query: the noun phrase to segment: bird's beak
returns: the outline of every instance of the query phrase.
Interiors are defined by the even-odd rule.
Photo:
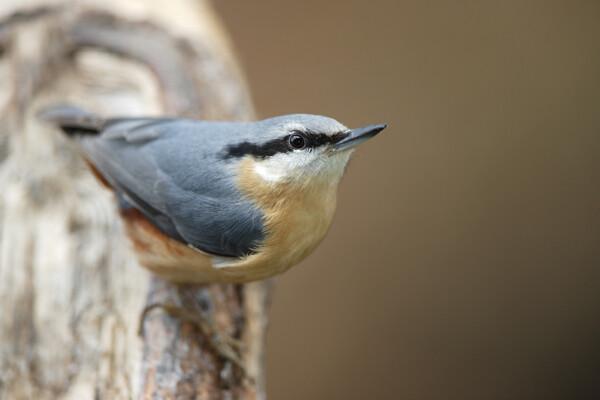
[[[377,124],[350,130],[347,131],[345,137],[339,141],[332,145],[332,151],[337,152],[351,148],[352,148],[364,142],[373,137],[383,130],[387,125],[385,124]]]

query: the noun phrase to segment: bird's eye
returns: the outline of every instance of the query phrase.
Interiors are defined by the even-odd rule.
[[[294,149],[301,149],[305,147],[306,145],[306,141],[304,137],[298,134],[294,134],[289,137],[288,142],[289,140],[289,145]]]

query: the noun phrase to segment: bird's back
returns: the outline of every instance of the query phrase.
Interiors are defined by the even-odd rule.
[[[143,118],[101,119],[77,108],[62,106],[45,110],[40,116],[58,125],[67,133],[75,138],[86,158],[101,175],[125,200],[121,202],[123,208],[130,205],[136,208],[161,231],[171,238],[210,254],[228,257],[239,257],[252,253],[264,237],[262,212],[237,190],[235,183],[235,160],[221,159],[221,151],[228,143],[238,141],[237,136],[251,134],[243,127],[244,123],[210,122],[163,118]]]

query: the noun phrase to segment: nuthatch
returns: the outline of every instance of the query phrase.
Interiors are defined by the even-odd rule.
[[[351,130],[335,120],[321,116],[301,114],[282,116],[255,122],[214,122],[168,118],[130,118],[104,119],[72,106],[57,106],[41,112],[40,117],[55,124],[74,139],[98,178],[116,191],[125,225],[142,265],[161,277],[174,283],[245,282],[267,278],[283,272],[306,257],[323,238],[332,220],[335,209],[338,185],[350,156],[356,146],[379,133],[387,125],[373,125]]]

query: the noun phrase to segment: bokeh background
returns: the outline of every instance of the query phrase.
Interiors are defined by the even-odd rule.
[[[598,399],[600,390],[600,1],[456,1],[272,0],[238,1],[216,0],[215,5],[233,37],[261,117],[301,112],[329,115],[352,127],[385,122],[389,128],[357,151],[342,182],[337,215],[325,241],[307,260],[278,279],[273,305],[268,350],[268,393],[271,399]]]

